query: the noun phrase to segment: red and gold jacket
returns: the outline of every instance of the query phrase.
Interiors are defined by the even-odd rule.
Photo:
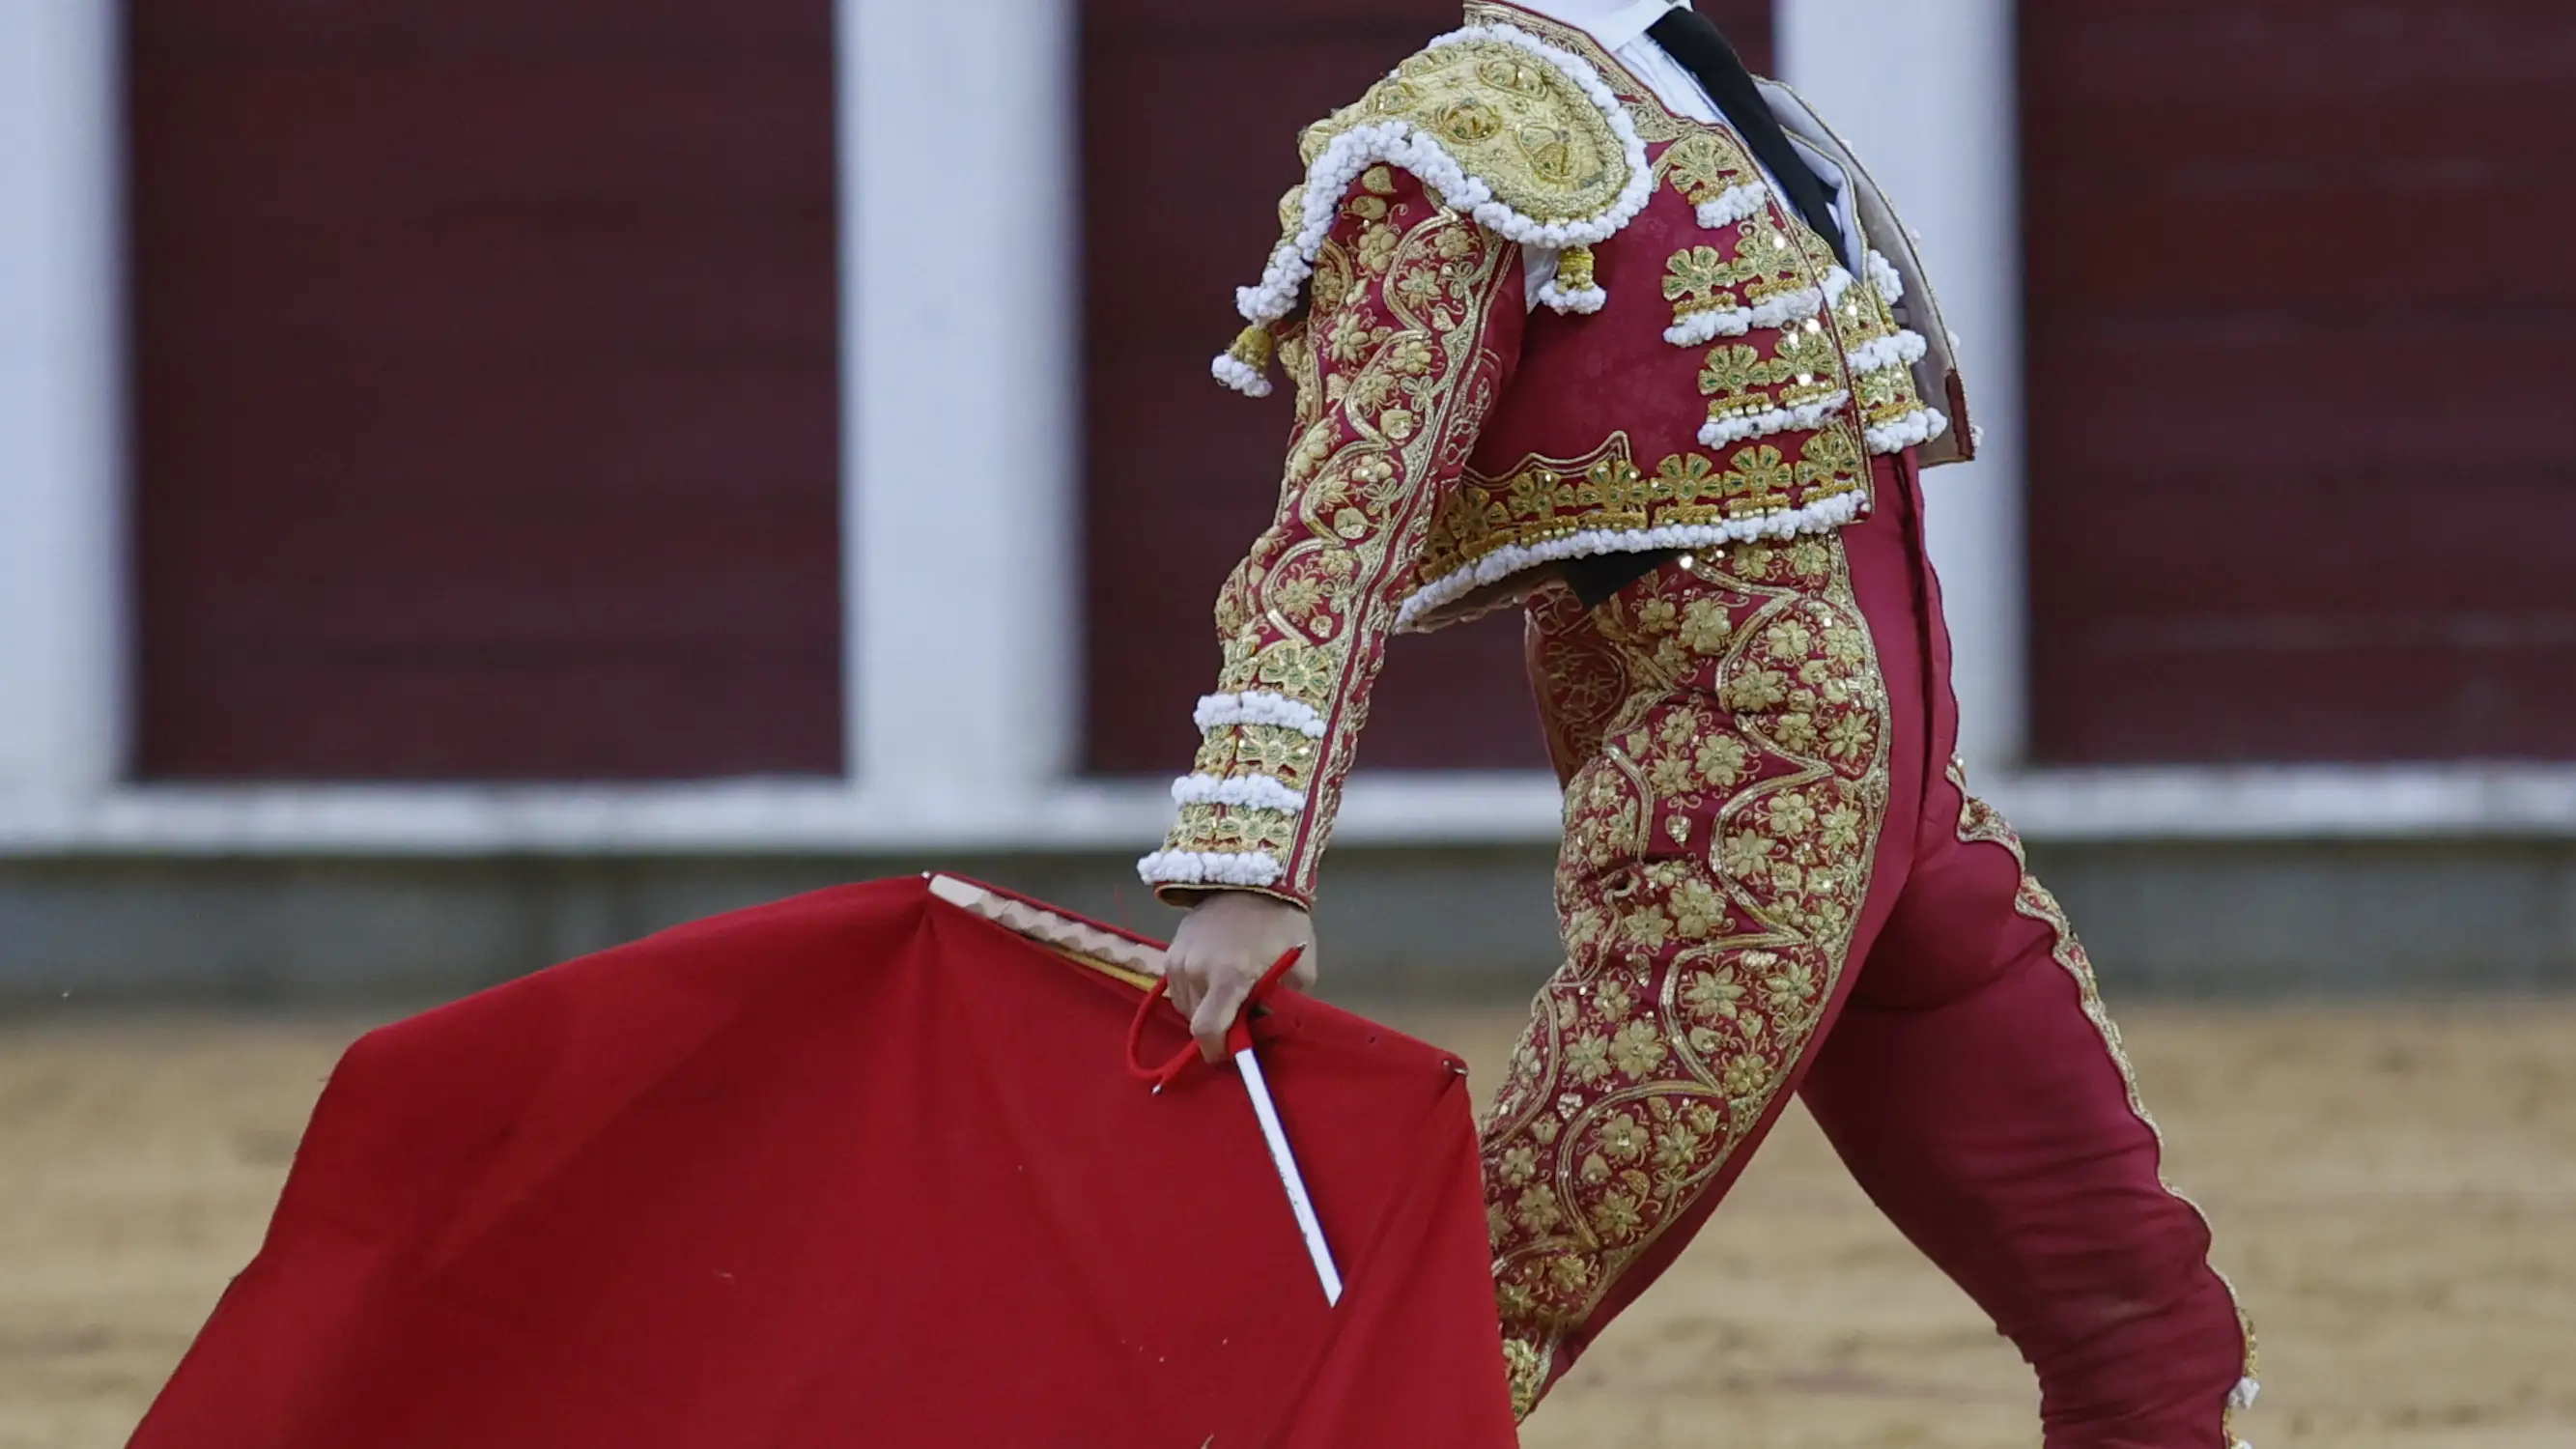
[[[1360,99],[1304,132],[1305,181],[1282,200],[1282,239],[1259,283],[1237,293],[1248,327],[1213,367],[1219,381],[1259,397],[1274,361],[1295,382],[1296,414],[1277,515],[1219,594],[1222,677],[1196,710],[1203,741],[1192,773],[1174,784],[1179,823],[1139,873],[1176,903],[1210,888],[1250,889],[1306,905],[1389,634],[1425,631],[1516,603],[1565,560],[1607,553],[1685,549],[1837,529],[1869,511],[1869,456],[1913,449],[1927,467],[1972,455],[1952,349],[1903,227],[1853,158],[1793,97],[1783,123],[1839,162],[1855,185],[1866,263],[1856,276],[1773,190],[1731,129],[1676,115],[1584,33],[1505,4],[1475,3],[1464,28],[1431,42]]]

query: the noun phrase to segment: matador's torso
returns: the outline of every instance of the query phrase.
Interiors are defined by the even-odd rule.
[[[1277,518],[1230,580],[1216,610],[1226,656],[1218,692],[1201,701],[1198,767],[1174,787],[1181,823],[1141,872],[1172,895],[1216,885],[1311,900],[1312,879],[1387,633],[1428,630],[1517,602],[1575,559],[1693,549],[1833,530],[1869,513],[1872,457],[1912,449],[1926,466],[1967,458],[1973,445],[1949,337],[1904,227],[1848,150],[1784,87],[1764,88],[1785,129],[1848,178],[1858,234],[1843,255],[1784,202],[1733,128],[1680,113],[1586,33],[1515,6],[1477,0],[1464,28],[1441,37],[1301,138],[1306,178],[1281,201],[1282,236],[1259,283],[1237,293],[1246,328],[1213,371],[1238,391],[1266,395],[1274,362],[1296,384],[1296,418]]]

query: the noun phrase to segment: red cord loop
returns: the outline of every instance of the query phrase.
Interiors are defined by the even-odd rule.
[[[1140,1058],[1145,1027],[1157,1002],[1167,998],[1168,980],[1158,979],[1142,1001],[1131,1023],[1127,1041],[1127,1067],[1132,1076],[1160,1090],[1176,1081],[1199,1056],[1195,1041],[1159,1066],[1147,1066]],[[1253,1008],[1264,1003],[1303,955],[1304,947],[1294,947],[1281,956],[1254,985],[1227,1032],[1226,1043],[1229,1054],[1242,1052],[1251,1045],[1250,1020]]]

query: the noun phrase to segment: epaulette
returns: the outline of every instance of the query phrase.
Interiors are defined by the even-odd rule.
[[[1642,140],[1625,106],[1583,58],[1511,26],[1486,23],[1442,35],[1381,80],[1357,101],[1305,130],[1300,143],[1307,178],[1282,201],[1283,234],[1258,285],[1237,290],[1238,310],[1249,325],[1212,369],[1222,382],[1258,397],[1270,390],[1265,370],[1273,348],[1270,326],[1293,311],[1349,186],[1371,167],[1385,164],[1414,174],[1446,204],[1513,242],[1558,252],[1558,270],[1539,298],[1561,312],[1595,312],[1607,299],[1593,277],[1590,246],[1608,239],[1643,210],[1655,183]]]

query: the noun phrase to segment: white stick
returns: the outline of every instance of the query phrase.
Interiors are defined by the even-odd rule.
[[[1343,1283],[1328,1246],[1259,1063],[1249,1046],[1234,1056],[1273,1160],[1329,1304],[1337,1306],[1343,1291]]]

